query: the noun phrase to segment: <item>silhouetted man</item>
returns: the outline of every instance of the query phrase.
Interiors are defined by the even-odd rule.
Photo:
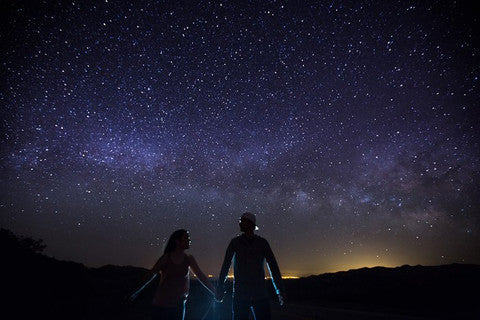
[[[258,230],[256,223],[256,218],[254,214],[247,212],[241,216],[239,225],[240,229],[243,234],[232,239],[227,249],[222,267],[220,271],[217,294],[217,300],[223,300],[224,290],[224,285],[233,257],[234,281],[233,289],[234,287],[232,307],[233,320],[243,320],[248,319],[248,313],[251,308],[255,314],[255,320],[271,320],[270,306],[265,278],[264,265],[265,261],[267,262],[274,286],[279,299],[280,304],[283,305],[285,293],[280,271],[276,260],[267,240],[254,234],[254,230]]]

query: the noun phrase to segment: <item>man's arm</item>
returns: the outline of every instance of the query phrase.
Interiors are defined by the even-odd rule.
[[[282,305],[283,303],[283,299],[285,296],[285,291],[282,278],[277,262],[269,244],[265,239],[265,256],[268,266],[268,268],[272,278],[272,282],[278,296]]]
[[[233,239],[228,246],[225,255],[221,270],[219,275],[218,282],[218,287],[216,292],[218,296],[222,295],[221,299],[217,299],[219,300],[223,300],[224,288],[224,283],[226,280],[231,264],[232,259],[234,254],[234,250]]]

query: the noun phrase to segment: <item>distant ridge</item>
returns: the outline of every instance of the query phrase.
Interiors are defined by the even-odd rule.
[[[400,310],[405,313],[439,316],[443,314],[451,314],[461,312],[480,314],[476,292],[480,286],[480,265],[474,264],[459,264],[458,263],[434,266],[408,265],[397,267],[378,267],[362,268],[310,276],[293,281],[286,281],[287,289],[292,301],[331,305],[341,304],[343,306],[347,305],[352,308],[390,310]]]
[[[393,267],[376,266],[372,267],[368,267],[354,268],[346,270],[339,271],[333,272],[328,272],[320,274],[306,276],[300,278],[306,278],[319,277],[331,275],[339,275],[349,273],[358,273],[381,272],[385,272],[397,270],[401,270],[408,271],[424,269],[433,270],[448,269],[452,270],[456,268],[462,269],[466,268],[470,268],[475,269],[480,267],[480,264],[453,263],[449,264],[435,265],[419,265],[421,264],[414,265],[410,265],[406,264],[401,266]]]

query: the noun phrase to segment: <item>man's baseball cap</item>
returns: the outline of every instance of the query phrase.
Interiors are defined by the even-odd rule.
[[[253,213],[249,212],[246,212],[242,214],[241,219],[243,218],[248,220],[252,222],[255,226],[255,230],[257,230],[259,229],[257,225],[256,224],[256,217]]]

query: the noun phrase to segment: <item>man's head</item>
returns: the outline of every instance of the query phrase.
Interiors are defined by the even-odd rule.
[[[243,213],[240,219],[239,226],[240,224],[240,230],[243,232],[258,230],[258,226],[256,224],[256,218],[254,214],[250,212],[246,212],[244,213]]]

